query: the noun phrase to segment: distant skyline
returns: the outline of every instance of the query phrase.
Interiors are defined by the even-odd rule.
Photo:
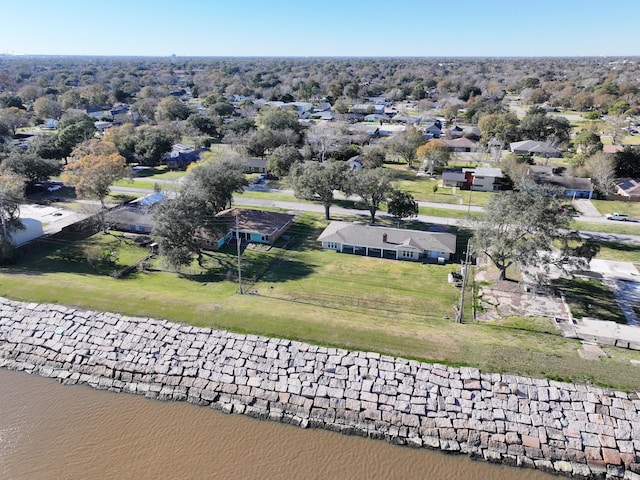
[[[237,0],[231,1],[209,0],[113,0],[106,2],[71,0],[32,0],[25,3],[15,2],[3,7],[0,23],[0,54],[53,55],[176,56],[369,56],[449,57],[640,56],[640,45],[637,22],[640,17],[640,0],[539,0],[535,1],[483,0],[459,0],[455,1],[409,0],[398,2],[375,0],[325,0],[318,2],[299,0]]]

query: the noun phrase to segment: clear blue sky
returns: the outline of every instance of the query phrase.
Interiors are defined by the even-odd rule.
[[[601,56],[625,56],[640,55],[640,35],[637,30],[640,17],[640,0],[369,0],[105,0],[32,0],[26,1],[0,0],[0,53],[22,54],[196,56]]]

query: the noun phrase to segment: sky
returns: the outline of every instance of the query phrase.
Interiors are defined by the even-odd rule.
[[[30,0],[26,2],[0,0],[0,54],[59,55],[176,56],[381,56],[439,57],[564,56],[640,56],[640,37],[637,24],[640,17],[640,0],[280,0],[107,0]]]

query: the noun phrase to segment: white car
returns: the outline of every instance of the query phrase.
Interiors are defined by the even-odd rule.
[[[629,215],[616,213],[614,212],[615,213],[610,213],[605,215],[606,218],[610,220],[623,221],[628,221],[629,219]]]

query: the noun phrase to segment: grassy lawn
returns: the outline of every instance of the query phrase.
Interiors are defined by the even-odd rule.
[[[619,234],[640,235],[640,223],[630,222],[622,222],[616,221],[598,222],[571,221],[570,228],[581,231]]]
[[[592,317],[612,321],[626,325],[626,320],[622,312],[619,308],[612,309],[610,305],[615,304],[615,299],[610,289],[598,281],[592,280],[574,279],[570,280],[566,279],[559,279],[556,284],[563,290],[566,295],[566,300],[571,309],[572,315],[577,318],[588,317]]]
[[[610,242],[597,242],[600,246],[600,250],[596,258],[607,260],[629,262],[633,263],[640,267],[640,246],[634,244],[618,242]]]
[[[447,273],[460,267],[456,265],[437,266],[362,257],[321,250],[314,240],[327,223],[313,214],[303,214],[289,232],[292,239],[287,249],[250,246],[242,254],[245,295],[237,295],[235,251],[213,252],[205,257],[204,268],[194,264],[180,275],[165,271],[158,260],[153,261],[148,269],[117,280],[109,275],[113,270],[134,263],[145,256],[146,250],[126,239],[100,234],[88,238],[74,237],[31,254],[18,264],[0,269],[1,295],[21,300],[62,303],[97,310],[115,311],[130,315],[155,317],[202,326],[281,337],[459,365],[469,365],[485,370],[597,383],[628,390],[640,388],[640,367],[630,364],[629,359],[640,360],[640,353],[608,347],[609,358],[601,361],[585,361],[577,354],[579,343],[560,337],[549,320],[537,318],[507,318],[492,322],[456,324],[453,320],[460,290],[446,282]],[[118,252],[115,266],[90,267],[83,256],[83,248],[91,245]]]
[[[636,219],[640,220],[640,202],[611,201],[607,200],[591,200],[592,203],[602,215],[615,212],[629,215],[632,219]]]
[[[396,188],[408,191],[418,201],[452,204],[470,204],[476,206],[486,206],[493,193],[485,192],[473,192],[457,189],[454,195],[451,188],[438,186],[439,182],[436,178],[417,177],[414,171],[407,170],[404,166],[396,165],[387,165],[387,168],[393,169],[397,179],[393,183]],[[436,192],[433,188],[437,186]]]

